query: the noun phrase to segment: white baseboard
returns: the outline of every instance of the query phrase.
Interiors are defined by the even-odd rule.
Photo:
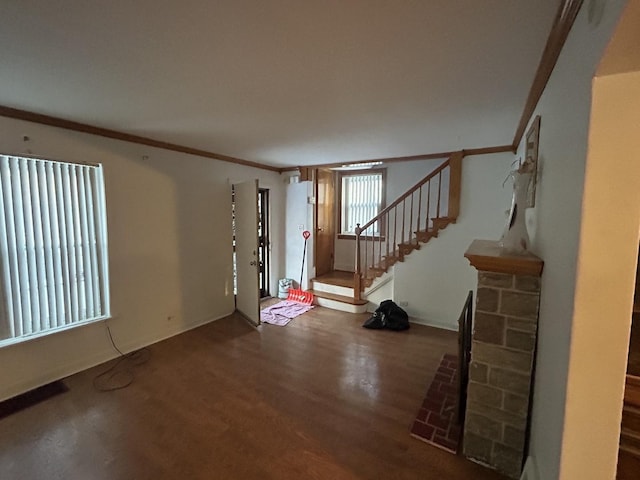
[[[118,353],[114,351],[111,345],[107,345],[105,349],[90,356],[77,359],[75,361],[59,366],[52,365],[52,368],[46,370],[36,377],[7,386],[3,388],[0,394],[0,401],[3,401],[55,381],[75,374],[101,364],[117,357]],[[209,318],[185,325],[180,327],[175,330],[164,332],[158,335],[151,335],[145,338],[139,339],[131,343],[124,343],[117,345],[123,353],[128,353],[172,337],[225,317],[234,312],[231,312],[217,317]]]
[[[458,331],[457,325],[452,325],[447,323],[441,322],[430,321],[414,317],[409,317],[410,323],[427,326],[452,331]]]

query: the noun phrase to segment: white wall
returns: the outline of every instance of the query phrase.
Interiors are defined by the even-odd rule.
[[[506,220],[506,211],[510,207],[512,188],[509,182],[502,186],[511,168],[515,155],[507,153],[471,157],[463,159],[461,206],[457,223],[450,225],[435,238],[424,244],[420,250],[412,252],[405,261],[394,266],[394,287],[393,298],[396,303],[408,302],[408,306],[403,307],[417,322],[456,330],[458,318],[469,290],[475,290],[477,283],[477,272],[463,255],[474,239],[500,240]]]
[[[588,8],[582,8],[536,111],[541,117],[539,157],[540,170],[535,211],[531,212],[529,223],[535,232],[531,249],[545,261],[542,284],[530,454],[544,480],[585,478],[598,480],[613,477],[602,472],[611,466],[611,449],[617,449],[614,443],[603,456],[588,458],[593,449],[582,449],[591,442],[599,443],[600,430],[588,428],[589,422],[600,413],[595,410],[584,420],[581,437],[571,436],[572,445],[562,441],[565,422],[565,408],[573,408],[578,402],[591,403],[589,396],[570,397],[567,391],[568,368],[572,345],[581,330],[574,328],[583,321],[575,302],[580,237],[581,219],[584,213],[583,196],[591,103],[591,82],[600,58],[625,2],[620,0],[607,2],[602,20],[598,25],[589,23]],[[605,457],[599,468],[583,470],[584,475],[576,475],[570,470],[560,471],[561,455],[571,462],[594,466]],[[597,395],[618,393],[599,390],[597,380],[601,372],[592,371],[594,381],[591,393]],[[607,341],[604,335],[599,347],[592,348],[587,355],[599,359]],[[601,228],[597,234],[604,241],[617,233]],[[594,322],[603,326],[608,318],[599,318]],[[586,362],[585,351],[577,352]],[[615,158],[610,158],[610,165],[615,168]],[[607,187],[614,191],[618,185],[612,184]],[[616,252],[613,241],[610,253]],[[581,362],[577,356],[572,362]],[[520,155],[524,147],[520,144]],[[588,233],[595,234],[597,228]]]
[[[447,159],[443,159],[427,160],[404,162],[391,163],[385,166],[386,170],[386,204],[389,205],[399,197],[425,177]],[[355,245],[355,239],[336,239],[335,246],[335,255],[334,268],[338,270],[350,271],[354,271]],[[447,198],[447,191],[443,189],[443,197]],[[442,209],[446,212],[446,205],[442,204]],[[443,180],[443,185],[448,184],[447,180]],[[417,202],[414,209],[417,211]],[[336,223],[338,230],[339,225]]]
[[[308,203],[308,199],[313,196],[313,181],[298,182],[286,185],[286,235],[284,240],[286,255],[286,277],[294,279],[297,285],[300,281],[304,247],[304,241],[302,233],[305,229],[313,233],[308,240],[303,277],[302,288],[307,289],[309,284],[308,280],[314,276],[314,258],[313,211],[314,205]]]
[[[572,327],[560,478],[615,478],[630,330],[640,229],[640,135],[640,72],[599,78],[594,85],[593,111],[590,130],[578,255],[576,289]],[[599,433],[585,442],[594,431]]]
[[[284,270],[284,186],[278,174],[265,171],[10,119],[0,118],[0,153],[25,154],[63,160],[100,163],[104,165],[108,222],[112,319],[107,322],[121,350],[127,351],[159,340],[232,312],[234,308],[232,277],[230,207],[230,183],[259,177],[261,186],[271,189],[272,227],[272,288],[277,288],[276,280]],[[9,397],[114,357],[103,322],[86,326],[0,349],[0,400]],[[23,143],[23,135],[27,135],[31,141]]]

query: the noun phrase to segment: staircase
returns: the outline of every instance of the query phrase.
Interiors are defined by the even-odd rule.
[[[359,300],[366,288],[371,286],[377,278],[383,275],[398,262],[403,262],[408,255],[415,250],[419,250],[423,244],[438,236],[439,232],[451,224],[456,222],[459,214],[460,204],[461,179],[463,152],[456,152],[437,168],[363,226],[358,225],[356,229],[356,243],[354,285],[354,298]]]
[[[456,152],[438,167],[364,225],[356,227],[356,240],[354,273],[343,272],[312,280],[313,292],[319,305],[335,309],[357,313],[366,311],[367,301],[366,294],[382,280],[375,281],[386,274],[397,262],[403,262],[414,250],[418,250],[451,224],[456,223],[459,214],[463,152]]]
[[[640,260],[637,267],[635,291],[633,310],[628,364],[622,419],[618,464],[617,480],[634,480],[639,478],[640,466]]]

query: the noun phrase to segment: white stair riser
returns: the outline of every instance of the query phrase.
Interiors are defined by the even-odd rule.
[[[324,283],[314,280],[313,283],[313,290],[316,291],[328,293],[345,296],[353,298],[354,294],[354,288],[345,287]]]
[[[319,297],[315,297],[315,303],[320,306],[331,309],[352,313],[362,313],[366,312],[367,305],[356,305],[345,303],[338,301],[330,299]]]

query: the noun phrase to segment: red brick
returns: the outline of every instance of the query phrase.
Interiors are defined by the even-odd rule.
[[[455,395],[456,395],[458,387],[454,384],[441,384],[440,387],[440,391],[446,394]]]
[[[435,430],[432,426],[425,424],[421,422],[415,421],[412,427],[411,432],[412,433],[426,439],[430,440],[435,432]]]
[[[423,408],[421,408],[418,413],[416,417],[416,420],[422,422],[426,422],[426,420],[429,414],[429,410],[427,410]]]
[[[440,412],[442,408],[442,404],[443,403],[434,401],[429,398],[427,398],[423,401],[421,409],[422,407],[422,409]]]
[[[445,393],[434,390],[435,391],[430,391],[427,396],[428,399],[439,404],[442,404],[445,400],[446,396]]]
[[[428,396],[433,392],[437,392],[439,391],[439,387],[442,382],[441,382],[438,380],[434,379],[429,387],[428,391],[427,392],[427,396]]]
[[[434,412],[430,412],[429,417],[427,420],[428,424],[446,431],[449,427],[450,419],[443,415]]]
[[[444,367],[446,366],[441,365],[439,369],[438,368],[438,373],[452,377],[454,376],[456,372],[455,369]]]
[[[439,436],[435,436],[432,441],[451,451],[455,452],[457,451],[459,442],[457,441],[450,440],[450,439]]]

